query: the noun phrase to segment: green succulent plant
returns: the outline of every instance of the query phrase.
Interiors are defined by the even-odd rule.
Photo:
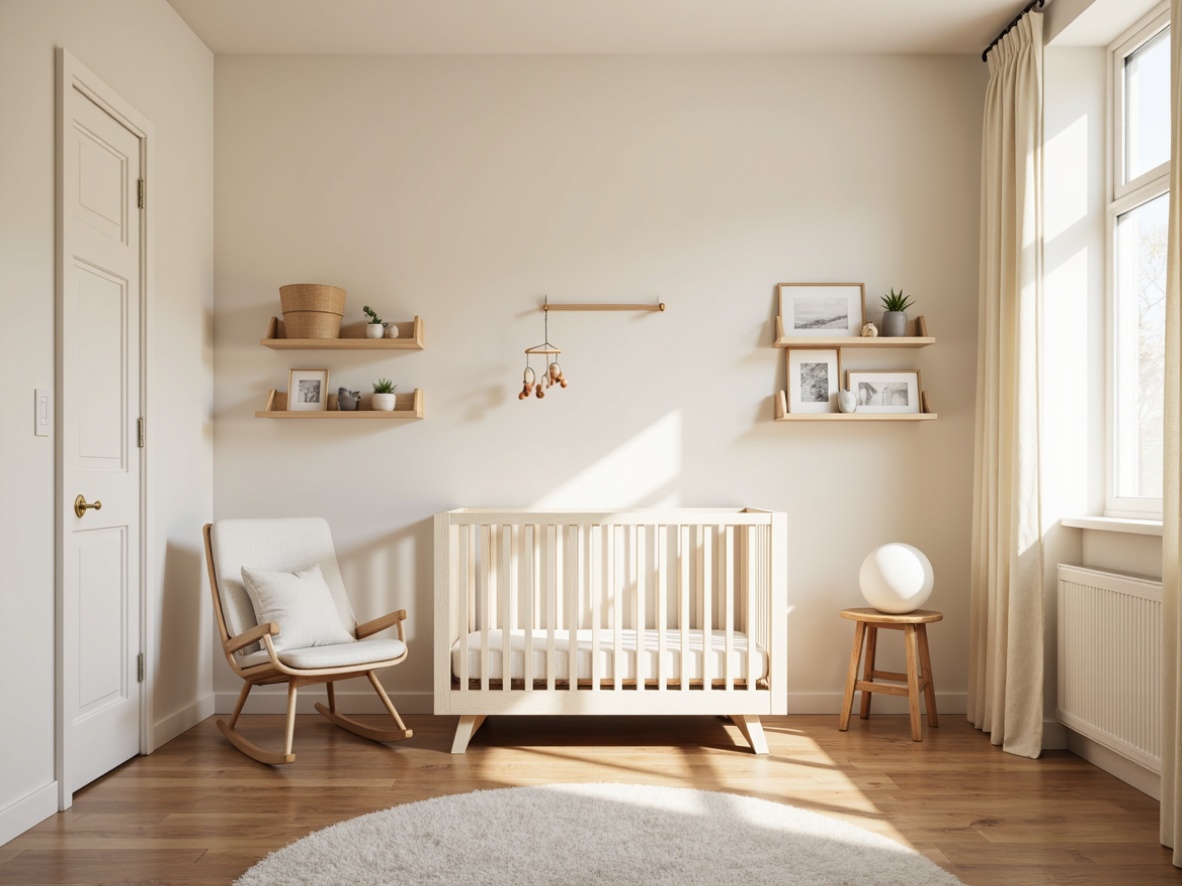
[[[397,386],[390,380],[385,378],[380,378],[377,382],[373,383],[373,393],[378,394],[394,394]]]
[[[368,322],[372,324],[379,324],[384,327],[388,326],[386,322],[382,320],[370,306],[366,305],[363,307],[363,311],[368,318]]]
[[[889,295],[885,295],[881,297],[881,302],[887,312],[904,312],[915,303],[910,297],[905,296],[901,289],[897,294],[892,287]]]

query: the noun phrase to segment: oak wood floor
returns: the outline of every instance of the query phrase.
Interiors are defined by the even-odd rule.
[[[497,787],[566,782],[650,783],[735,792],[795,805],[851,821],[909,844],[972,886],[999,884],[1182,884],[1182,875],[1157,842],[1157,802],[1067,752],[1051,752],[1036,762],[1005,754],[957,716],[944,716],[938,730],[926,729],[923,743],[911,742],[907,717],[876,715],[840,734],[835,716],[797,716],[765,719],[770,756],[752,756],[733,724],[716,718],[490,718],[463,757],[448,754],[455,719],[408,715],[415,737],[393,746],[377,745],[345,733],[316,716],[300,716],[296,729],[296,763],[275,768],[258,765],[231,748],[209,719],[148,757],[138,757],[76,794],[74,806],[0,848],[0,884],[228,884],[265,854],[330,823],[387,807],[435,796]],[[243,732],[263,744],[281,743],[282,718],[258,715],[242,717]]]

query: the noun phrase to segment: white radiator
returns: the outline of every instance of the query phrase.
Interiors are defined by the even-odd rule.
[[[1058,571],[1058,687],[1057,718],[1062,724],[1155,772],[1161,772],[1160,729],[1162,582],[1059,564]]]

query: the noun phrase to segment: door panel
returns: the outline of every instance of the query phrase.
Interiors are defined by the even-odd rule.
[[[79,361],[85,369],[85,383],[76,390],[71,404],[77,409],[78,423],[74,467],[95,470],[125,471],[128,419],[126,390],[124,337],[127,325],[128,281],[113,276],[83,262],[75,262],[76,281],[75,296],[67,322],[86,332],[77,336]]]
[[[121,527],[78,533],[76,537],[77,581],[72,590],[76,600],[79,656],[78,691],[78,717],[88,716],[103,706],[128,699],[132,688],[128,684],[125,651],[128,645],[125,614],[131,605],[124,566],[127,545],[126,530]]]
[[[74,208],[74,217],[114,240],[126,242],[125,196],[129,182],[128,157],[80,125],[76,125],[78,145],[78,193]]]

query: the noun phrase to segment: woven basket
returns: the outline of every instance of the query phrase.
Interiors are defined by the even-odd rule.
[[[288,284],[280,287],[281,306],[285,324],[286,337],[290,339],[338,339],[344,310],[346,291],[337,287],[318,284]]]

